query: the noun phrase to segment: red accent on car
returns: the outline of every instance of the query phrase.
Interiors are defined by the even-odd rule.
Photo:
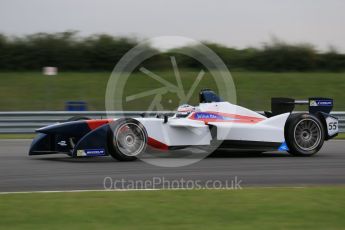
[[[249,116],[240,115],[236,114],[232,114],[217,112],[210,111],[206,111],[202,113],[208,113],[218,115],[225,117],[234,118],[234,120],[225,120],[221,119],[205,118],[199,119],[195,118],[195,112],[194,112],[188,116],[188,118],[193,120],[197,120],[204,121],[206,125],[207,124],[210,122],[227,122],[240,123],[244,123],[255,124],[266,119],[262,118]]]
[[[222,116],[226,116],[239,119],[240,120],[234,120],[234,122],[251,123],[257,123],[266,119],[262,118],[256,117],[241,115],[235,114],[230,114],[218,112],[216,113]]]
[[[111,119],[104,119],[100,120],[86,120],[88,127],[92,130],[93,130],[105,124],[107,124],[111,122],[113,120]]]
[[[168,145],[165,144],[157,140],[150,137],[148,137],[148,145],[151,147],[162,150],[168,150]]]

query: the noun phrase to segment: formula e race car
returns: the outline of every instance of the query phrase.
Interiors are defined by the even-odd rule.
[[[182,149],[190,147],[203,147],[216,146],[215,148],[229,149],[252,150],[264,152],[277,150],[289,152],[292,156],[311,156],[320,150],[325,140],[329,140],[338,134],[338,119],[329,114],[333,106],[333,100],[326,98],[310,98],[309,100],[301,101],[288,98],[271,98],[271,111],[261,114],[239,106],[224,101],[210,89],[205,89],[200,92],[200,102],[198,106],[183,105],[179,107],[174,115],[159,114],[153,117],[142,116],[134,118],[102,119],[77,120],[54,124],[37,130],[38,136],[34,139],[30,148],[29,155],[37,155],[59,153],[66,153],[72,157],[105,156],[109,155],[121,161],[135,160],[149,149],[155,149],[161,152],[176,149]],[[297,113],[293,112],[295,104],[307,104],[310,112]]]

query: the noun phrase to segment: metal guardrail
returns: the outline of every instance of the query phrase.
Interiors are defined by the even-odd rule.
[[[34,133],[35,129],[55,123],[59,122],[63,122],[70,118],[74,116],[84,116],[89,117],[95,119],[107,118],[107,114],[112,117],[121,117],[125,116],[130,117],[139,117],[145,114],[145,116],[153,116],[159,113],[174,113],[165,111],[161,112],[148,112],[138,111],[116,112],[92,111],[73,112],[63,111],[35,111],[33,112],[0,112],[0,133],[4,134],[19,133]],[[339,118],[339,126],[340,132],[345,132],[345,112],[332,112],[331,114]]]
[[[65,122],[70,118],[75,116],[79,116],[88,117],[93,119],[97,119],[108,118],[107,116],[115,118],[126,116],[127,117],[139,117],[145,114],[145,116],[154,116],[158,113],[167,113],[173,114],[173,112],[164,111],[164,112],[155,111],[155,112],[134,111],[118,112],[109,112],[107,113],[103,111],[30,111],[26,112],[0,112],[0,134],[23,133],[34,133],[36,129],[52,124],[59,122]]]

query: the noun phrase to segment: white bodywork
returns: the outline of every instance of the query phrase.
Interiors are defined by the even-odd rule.
[[[284,143],[284,127],[287,119],[290,113],[283,114],[269,118],[248,109],[226,102],[215,102],[211,103],[202,103],[191,113],[186,117],[180,118],[176,116],[169,118],[167,123],[164,123],[164,119],[158,118],[137,118],[145,127],[150,138],[167,146],[177,146],[210,145],[212,138],[210,126],[217,126],[216,139],[222,141],[227,140]]]

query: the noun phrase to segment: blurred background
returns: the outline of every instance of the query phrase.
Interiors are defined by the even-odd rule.
[[[269,0],[255,1],[233,1],[219,0],[214,2],[199,0],[165,2],[157,0],[137,1],[118,1],[102,0],[98,1],[76,0],[32,0],[28,1],[12,0],[2,0],[0,7],[0,111],[68,110],[71,103],[81,103],[86,106],[80,109],[101,111],[105,109],[104,100],[107,81],[114,67],[124,54],[143,40],[156,36],[169,35],[184,36],[201,41],[218,55],[230,70],[236,86],[238,104],[257,110],[266,110],[270,108],[270,97],[289,97],[304,99],[314,95],[335,98],[335,110],[345,110],[345,30],[343,29],[345,2],[340,0],[296,1]],[[153,42],[147,47],[161,52],[140,65],[174,83],[173,72],[169,56],[175,56],[186,88],[190,87],[200,70],[204,67],[194,59],[174,53],[177,49],[190,49],[193,44],[178,42],[167,43]],[[155,82],[151,82],[139,71],[134,71],[132,80],[126,85],[126,91],[129,95],[158,87]],[[144,101],[126,103],[125,110],[142,110],[148,108]],[[216,87],[211,77],[205,77],[197,89]],[[169,99],[164,108],[168,110],[174,109],[178,105]],[[189,101],[196,104],[198,94]],[[49,70],[44,67],[55,67]],[[150,98],[145,99],[149,104]]]
[[[105,99],[107,83],[115,66],[126,52],[147,39],[163,36],[180,36],[200,41],[219,56],[230,71],[236,87],[237,104],[259,111],[270,110],[271,97],[289,97],[299,99],[318,96],[333,98],[335,106],[333,115],[339,117],[340,139],[345,139],[345,86],[345,0],[85,0],[0,0],[0,229],[126,229],[204,229],[313,229],[345,229],[344,203],[345,166],[344,141],[328,141],[318,156],[293,158],[282,152],[262,153],[251,151],[241,153],[220,151],[213,157],[185,167],[173,168],[156,167],[139,161],[123,164],[108,158],[93,158],[77,159],[62,155],[28,157],[27,153],[36,129],[58,122],[63,122],[76,115],[93,118],[105,118]],[[154,40],[145,46],[151,51],[160,51],[156,55],[140,64],[124,87],[124,95],[132,95],[158,88],[162,85],[139,70],[143,67],[173,84],[177,84],[170,56],[176,58],[185,91],[192,86],[201,70],[206,72],[189,103],[197,104],[199,89],[216,87],[215,80],[207,69],[197,61],[177,51],[195,49],[195,44],[182,39]],[[106,189],[106,178],[112,179],[112,188],[149,188],[159,179],[168,182],[170,188],[182,187],[197,188],[199,184],[208,188],[208,182],[218,182],[231,188],[221,190],[217,183],[212,184],[216,190],[196,189],[192,191],[80,192],[84,189]],[[123,103],[128,116],[137,117],[148,108],[155,95]],[[174,110],[180,104],[176,94],[170,93],[162,97],[163,110]],[[231,191],[236,180],[243,181],[243,190]],[[5,192],[32,190],[46,192],[11,194]],[[73,192],[47,192],[71,189],[78,189]],[[67,143],[62,139],[56,144],[63,146]],[[164,159],[171,158],[164,152]]]

